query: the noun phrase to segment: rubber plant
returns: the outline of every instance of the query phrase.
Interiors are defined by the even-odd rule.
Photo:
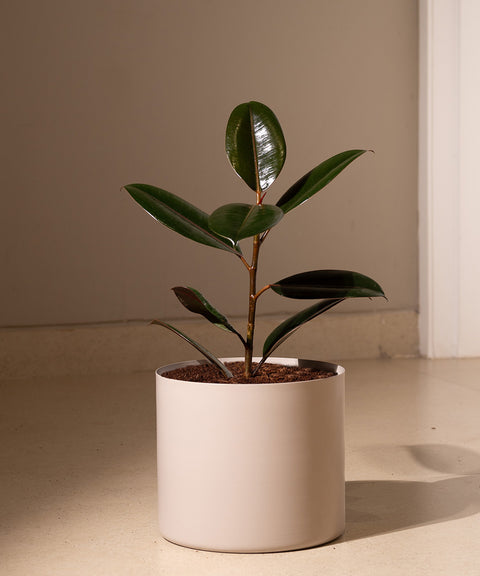
[[[158,221],[178,233],[196,242],[231,253],[245,268],[248,278],[248,308],[246,332],[243,337],[218,310],[195,288],[175,286],[172,290],[183,306],[193,313],[199,314],[218,327],[234,334],[240,339],[245,351],[245,377],[253,377],[271,353],[302,325],[337,305],[345,299],[355,297],[385,297],[383,290],[373,279],[357,272],[341,270],[312,270],[277,280],[258,289],[257,279],[260,251],[270,232],[289,212],[298,207],[320,191],[350,164],[367,151],[358,149],[344,151],[322,162],[294,183],[275,204],[264,203],[267,191],[281,172],[286,158],[286,143],[280,124],[272,110],[260,102],[252,101],[238,105],[231,114],[227,124],[225,145],[228,158],[234,170],[253,192],[255,201],[250,203],[232,203],[219,207],[210,215],[174,194],[152,185],[136,183],[124,187],[136,202]],[[283,297],[316,302],[285,320],[268,335],[263,345],[263,356],[256,365],[252,362],[257,301],[269,289]],[[200,344],[173,326],[161,320],[151,322],[169,329],[192,345],[229,378],[233,375],[224,363]],[[242,251],[240,242],[248,239],[253,243],[251,259],[247,260]]]

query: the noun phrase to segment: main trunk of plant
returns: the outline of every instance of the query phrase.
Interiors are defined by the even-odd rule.
[[[252,372],[253,345],[254,341],[255,323],[257,294],[256,287],[256,281],[260,243],[260,236],[258,235],[254,237],[253,243],[252,262],[249,271],[249,276],[250,280],[249,285],[249,305],[248,310],[247,333],[245,351],[245,375],[247,378],[251,376]]]

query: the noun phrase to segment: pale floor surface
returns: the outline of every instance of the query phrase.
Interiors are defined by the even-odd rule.
[[[0,576],[145,576],[310,576],[397,576],[480,576],[480,359],[434,361],[414,360],[347,361],[346,454],[347,529],[343,537],[325,546],[296,552],[256,555],[219,554],[186,549],[164,541],[156,528],[156,505],[154,381],[153,374],[6,381],[0,382],[1,471],[0,475]]]

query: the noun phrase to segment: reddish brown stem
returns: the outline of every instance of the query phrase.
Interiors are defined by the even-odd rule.
[[[256,280],[259,254],[260,244],[260,239],[258,235],[254,237],[253,245],[252,262],[249,271],[250,278],[249,289],[249,304],[247,328],[247,333],[245,351],[245,369],[244,373],[247,378],[251,376],[252,370],[253,348],[255,325],[256,303],[257,299],[256,286]]]

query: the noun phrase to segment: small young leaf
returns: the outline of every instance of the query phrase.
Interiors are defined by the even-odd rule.
[[[354,160],[366,152],[366,150],[349,150],[336,155],[323,162],[309,172],[300,179],[292,186],[287,191],[276,204],[286,213],[307,200],[317,192],[323,188],[330,182]]]
[[[208,227],[208,214],[175,195],[159,188],[145,184],[131,184],[124,187],[136,202],[158,221],[178,233],[190,239],[203,244],[234,253],[237,257],[241,255],[241,250],[235,243],[216,234]]]
[[[253,191],[264,191],[273,183],[283,168],[286,156],[286,146],[284,136],[278,120],[275,115],[268,107],[261,103],[252,101],[238,106],[233,110],[228,121],[226,131],[226,152],[233,169]]]
[[[199,351],[203,355],[213,364],[217,366],[227,378],[232,378],[233,374],[228,369],[218,358],[205,348],[197,342],[192,339],[176,328],[169,324],[160,320],[153,320],[151,324],[159,325],[164,327],[168,329],[176,334],[181,338],[186,341]]]
[[[220,207],[213,212],[208,221],[210,228],[220,235],[230,239],[235,243],[242,239],[254,236],[271,228],[279,222],[283,216],[283,211],[279,207],[272,205],[253,205],[237,203],[233,203]]]
[[[271,284],[271,288],[277,293],[287,298],[306,299],[341,298],[364,297],[386,297],[380,285],[372,279],[362,274],[356,272],[340,270],[315,270],[294,275],[281,280],[275,283]]]
[[[244,339],[228,321],[226,317],[224,316],[213,307],[199,291],[189,287],[182,287],[178,286],[173,288],[173,290],[178,299],[185,308],[194,313],[202,315],[210,322],[220,328],[233,333],[239,337],[243,345],[245,345]]]
[[[337,299],[329,299],[323,300],[299,312],[287,319],[278,326],[269,334],[264,343],[263,350],[263,356],[255,370],[256,372],[265,361],[274,351],[277,348],[302,325],[330,309],[344,300],[342,297]]]

